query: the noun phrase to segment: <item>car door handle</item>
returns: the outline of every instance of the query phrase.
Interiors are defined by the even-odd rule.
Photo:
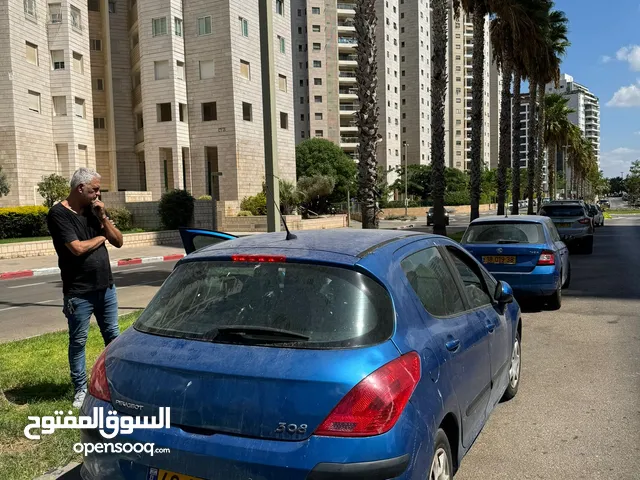
[[[491,333],[495,330],[496,324],[495,324],[491,322],[487,322],[486,326],[487,330]]]
[[[455,340],[451,340],[449,341],[445,344],[448,351],[455,351],[459,348],[460,342],[460,340],[456,339]]]

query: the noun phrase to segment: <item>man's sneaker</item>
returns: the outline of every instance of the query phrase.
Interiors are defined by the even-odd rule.
[[[74,399],[72,406],[75,408],[80,408],[82,405],[84,401],[86,394],[86,390],[81,390],[75,394]]]

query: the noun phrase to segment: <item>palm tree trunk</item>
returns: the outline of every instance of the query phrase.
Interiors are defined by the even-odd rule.
[[[510,109],[511,105],[511,83],[512,71],[510,63],[506,61],[503,70],[503,80],[500,119],[500,135],[499,162],[497,176],[497,192],[498,200],[497,215],[505,215],[505,208],[507,185],[507,171],[509,164],[511,149],[511,138],[510,134],[511,122],[511,113]]]
[[[536,196],[538,200],[538,209],[541,205],[543,194],[542,184],[543,178],[543,169],[545,158],[544,138],[545,120],[545,85],[541,83],[538,86],[538,100],[539,104],[538,111],[538,125],[537,129],[538,145],[537,158],[535,168],[535,184]]]
[[[473,15],[473,40],[474,44],[473,53],[472,105],[471,114],[471,154],[470,177],[470,198],[471,208],[470,217],[471,221],[479,217],[479,208],[481,188],[482,152],[483,115],[484,85],[484,58],[485,18],[482,14],[482,2],[477,2]]]
[[[556,187],[555,176],[555,171],[557,159],[557,146],[555,143],[551,143],[549,150],[548,171],[548,189],[549,197],[552,202],[556,198],[555,191]]]
[[[377,188],[377,154],[376,149],[378,141],[377,66],[376,28],[377,20],[375,8],[375,0],[357,0],[354,20],[356,31],[357,44],[356,49],[358,65],[356,71],[356,75],[358,83],[358,97],[360,104],[360,109],[356,114],[356,118],[359,129],[359,195],[362,207],[362,229],[373,229],[378,228],[377,202],[379,195]]]
[[[513,98],[512,145],[512,197],[513,205],[511,214],[515,215],[519,215],[519,206],[518,202],[521,196],[520,187],[520,147],[521,125],[521,118],[520,114],[521,104],[521,75],[516,71],[514,78]]]
[[[445,100],[447,88],[447,18],[449,9],[447,0],[432,0],[432,69],[431,92],[431,160],[432,171],[431,175],[434,210],[434,221],[433,234],[446,235],[446,228],[444,210],[445,182]]]
[[[537,84],[531,81],[530,86],[529,115],[529,127],[528,150],[528,164],[527,168],[528,174],[528,186],[527,190],[528,200],[528,215],[534,215],[533,199],[534,197],[535,175],[535,164],[537,156],[537,130],[538,126],[537,115]]]

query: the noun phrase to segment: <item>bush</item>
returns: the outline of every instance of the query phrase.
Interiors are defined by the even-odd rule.
[[[131,212],[125,208],[108,208],[107,211],[107,216],[113,221],[117,228],[121,231],[127,231],[133,229],[133,217]]]
[[[238,212],[237,216],[241,217],[244,216],[253,216],[253,213],[250,211],[242,210]]]
[[[54,173],[48,176],[43,176],[42,181],[38,183],[38,192],[44,199],[44,205],[50,208],[58,201],[65,199],[69,195],[70,189],[69,182],[63,177]]]
[[[0,239],[9,238],[22,238],[48,236],[49,234],[46,218],[48,212],[48,208],[41,206],[23,206],[25,207],[4,208],[0,208]]]
[[[469,205],[470,203],[470,195],[468,191],[455,191],[451,192],[446,192],[445,194],[444,201],[446,206],[450,206]]]
[[[187,190],[173,190],[163,194],[159,203],[158,212],[162,223],[165,228],[173,230],[183,227],[189,226],[192,221],[195,207],[195,199]]]
[[[198,197],[198,200],[210,200],[208,201],[212,200],[212,197],[210,195],[202,195]]]
[[[266,195],[263,191],[254,196],[244,198],[241,203],[241,210],[250,212],[254,215],[258,216],[267,215],[266,201],[267,203]]]

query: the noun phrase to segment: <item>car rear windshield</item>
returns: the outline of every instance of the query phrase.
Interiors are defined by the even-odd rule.
[[[482,223],[470,226],[463,237],[462,243],[473,244],[502,244],[513,243],[536,244],[545,243],[545,239],[543,226],[536,223],[524,222],[520,223],[514,222],[494,222],[490,223]]]
[[[585,212],[582,206],[576,205],[556,205],[554,206],[544,206],[540,211],[540,215],[544,216],[553,217],[580,217],[585,215]]]
[[[394,328],[394,312],[389,293],[371,277],[347,268],[299,263],[243,263],[227,261],[198,261],[180,264],[167,279],[135,324],[136,330],[170,337],[227,343],[248,343],[241,338],[217,334],[231,328],[250,332],[269,330],[285,333],[278,339],[279,345],[300,348],[339,348],[375,345],[389,338]],[[264,335],[264,344],[270,343],[270,336]],[[288,334],[292,341],[284,342]]]

